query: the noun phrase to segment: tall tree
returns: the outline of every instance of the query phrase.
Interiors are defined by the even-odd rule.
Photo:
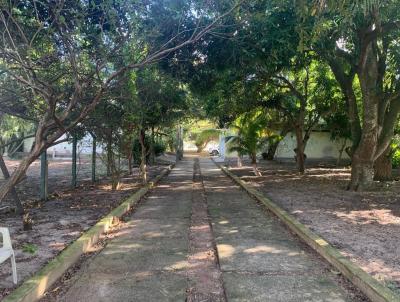
[[[321,1],[320,9],[316,24],[310,31],[314,41],[314,46],[317,51],[329,64],[346,98],[348,116],[350,123],[353,143],[352,154],[352,170],[349,188],[354,190],[367,188],[371,185],[374,175],[374,165],[381,156],[387,156],[400,110],[400,85],[398,79],[400,72],[400,1],[383,1],[375,0],[373,1],[343,1],[339,4],[333,1]],[[360,90],[360,97],[355,90],[357,86]]]
[[[158,127],[173,127],[178,121],[184,117],[188,108],[186,102],[187,98],[186,91],[180,82],[154,67],[136,72],[132,72],[128,88],[131,101],[128,105],[129,110],[124,117],[125,120],[137,125],[142,152],[141,155],[141,168],[142,178],[145,183],[146,177],[147,152],[149,151],[150,155],[150,161],[154,160],[154,142],[155,129]],[[150,131],[150,150],[147,150],[146,141],[146,132]]]
[[[172,29],[173,35],[163,38],[163,46],[153,47],[145,42],[140,33],[148,15],[156,10],[161,1],[140,2],[120,1],[80,1],[76,0],[62,1],[52,1],[27,0],[23,1],[3,1],[0,5],[0,20],[1,24],[0,49],[1,93],[1,103],[9,103],[11,99],[17,100],[17,105],[23,104],[19,110],[24,114],[26,110],[34,110],[37,123],[34,146],[30,154],[25,158],[0,190],[0,201],[15,186],[32,162],[51,144],[86,118],[106,95],[108,91],[118,83],[122,75],[133,69],[144,67],[184,47],[197,42],[211,30],[220,24],[224,17],[232,13],[235,6],[230,8],[223,14],[214,15],[203,13],[208,4],[203,6],[181,1],[174,2],[162,1],[162,3],[173,16],[175,20],[179,20],[186,26]],[[162,27],[168,20],[159,15],[158,26]],[[133,60],[131,55],[124,61],[128,50],[137,54]]]
[[[265,106],[279,110],[286,116],[296,137],[296,143],[295,156],[299,172],[302,174],[305,172],[305,149],[310,138],[312,132],[318,124],[324,123],[323,119],[335,110],[335,106],[340,95],[337,90],[337,86],[332,76],[329,72],[329,68],[311,56],[307,55],[299,60],[293,60],[294,64],[289,68],[271,76],[269,82],[272,87],[267,87]],[[273,96],[268,96],[270,92]]]

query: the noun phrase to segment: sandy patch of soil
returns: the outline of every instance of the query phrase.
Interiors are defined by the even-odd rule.
[[[102,177],[95,186],[90,183],[90,161],[81,162],[78,179],[78,188],[70,190],[70,180],[71,162],[67,161],[49,161],[49,187],[50,199],[46,202],[38,201],[39,189],[40,162],[35,162],[27,172],[27,179],[18,185],[19,194],[34,221],[33,231],[23,231],[21,217],[9,212],[0,212],[0,225],[10,228],[14,248],[16,252],[16,258],[18,271],[19,283],[34,274],[50,260],[112,209],[119,205],[123,199],[132,194],[140,186],[139,173],[138,169],[134,169],[133,175],[123,175],[120,191],[112,191],[109,179]],[[11,281],[11,266],[7,262],[0,265],[0,300],[15,288]],[[161,172],[165,165],[149,166],[149,178],[154,177]],[[18,163],[17,161],[7,161],[8,168],[12,171]],[[1,206],[10,204],[11,200],[7,199]]]
[[[352,261],[356,263],[373,276],[387,286],[400,293],[400,181],[396,181],[386,184],[377,184],[373,191],[367,192],[354,192],[346,191],[346,187],[350,177],[350,168],[337,168],[327,165],[311,165],[307,170],[306,174],[302,176],[297,173],[294,163],[282,163],[261,161],[260,166],[263,176],[255,177],[250,167],[234,168],[230,170],[263,192],[275,202],[295,216],[312,230],[326,239]],[[232,167],[233,160],[229,163]]]

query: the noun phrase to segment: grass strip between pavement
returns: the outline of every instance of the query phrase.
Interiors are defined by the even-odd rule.
[[[5,302],[33,302],[38,301],[49,288],[74,264],[79,260],[82,255],[88,251],[93,245],[97,243],[102,234],[110,230],[117,219],[120,218],[139,202],[144,195],[151,189],[165,176],[174,168],[175,164],[172,164],[162,171],[160,174],[122,202],[121,204],[100,220],[80,237],[72,243],[46,265],[32,277],[28,279],[20,286],[2,300]]]
[[[400,296],[377,281],[360,267],[347,259],[335,248],[330,245],[327,241],[313,232],[287,212],[273,202],[259,191],[248,185],[222,165],[219,164],[214,162],[222,171],[239,185],[251,196],[263,204],[270,211],[274,214],[286,225],[306,243],[338,270],[368,297],[372,302],[400,302]]]

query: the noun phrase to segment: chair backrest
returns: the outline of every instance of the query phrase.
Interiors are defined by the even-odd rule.
[[[9,229],[4,227],[0,227],[0,233],[2,234],[3,248],[8,248],[12,249],[11,239],[10,236]]]

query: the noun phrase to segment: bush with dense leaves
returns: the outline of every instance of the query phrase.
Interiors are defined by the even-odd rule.
[[[134,163],[139,164],[141,160],[141,146],[139,140],[140,139],[135,139],[133,143],[133,153]],[[155,156],[159,156],[163,154],[166,150],[166,146],[164,142],[162,141],[155,141],[154,146],[154,148]],[[149,162],[150,154],[150,140],[147,136],[145,140],[146,154],[146,161]]]
[[[400,166],[400,149],[398,149],[393,153],[392,158],[392,166],[395,168],[399,168]]]

